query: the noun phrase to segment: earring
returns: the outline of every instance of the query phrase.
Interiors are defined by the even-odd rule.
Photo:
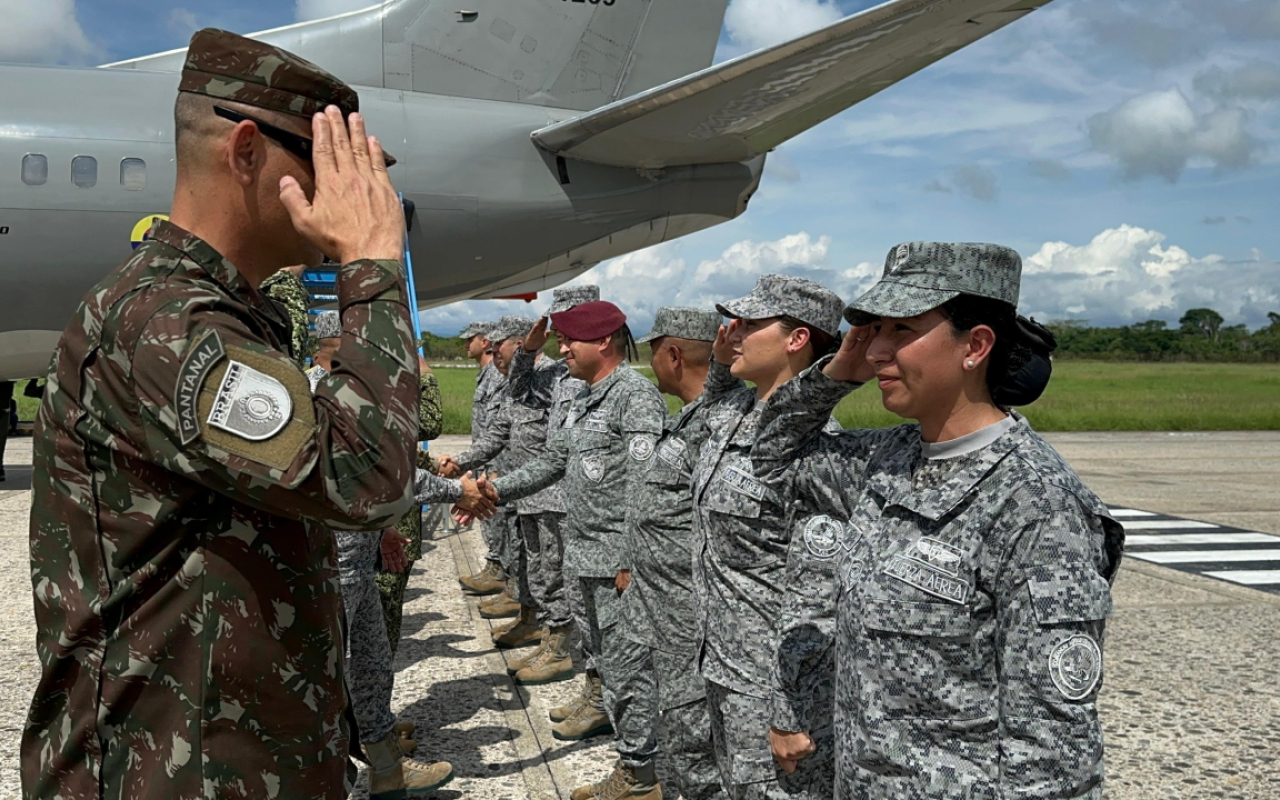
[[[972,369],[974,366],[974,361],[972,360],[967,360],[965,363],[967,368]]]

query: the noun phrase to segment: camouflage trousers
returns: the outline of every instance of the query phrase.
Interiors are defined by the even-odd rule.
[[[675,654],[651,648],[651,659],[657,682],[660,712],[658,734],[659,749],[666,763],[667,779],[685,800],[727,800],[713,748],[710,716],[706,698],[705,682],[696,670],[696,651]]]
[[[394,676],[392,663],[393,655],[386,634],[378,589],[371,571],[343,581],[341,585],[347,628],[345,659],[345,675],[353,714],[359,727],[360,740],[365,743],[380,741],[391,729],[395,720],[390,707]]]
[[[534,603],[539,609],[539,621],[549,627],[564,627],[572,623],[568,602],[565,595],[565,582],[562,569],[563,555],[562,527],[565,514],[546,512],[519,516],[519,525],[521,530],[525,557],[524,564],[526,578]]]
[[[770,704],[769,700],[746,695],[710,681],[705,683],[715,756],[725,791],[731,800],[830,800],[834,795],[834,762],[827,747],[822,747],[813,755],[801,761],[793,774],[784,773],[774,762],[768,738]]]
[[[634,767],[647,763],[657,755],[658,699],[657,684],[648,646],[635,642],[623,633],[621,599],[612,578],[578,578],[582,593],[584,618],[574,620],[585,640],[589,640],[596,657],[596,668],[602,681],[605,710],[615,730],[615,747],[622,762]]]
[[[570,617],[577,635],[578,651],[575,655],[575,660],[584,671],[597,672],[597,661],[588,630],[582,626],[587,614],[581,579],[563,572],[564,594]]]
[[[508,546],[506,532],[508,519],[514,516],[514,511],[507,509],[499,509],[498,513],[489,520],[481,522],[481,535],[487,547],[486,561],[502,563]]]

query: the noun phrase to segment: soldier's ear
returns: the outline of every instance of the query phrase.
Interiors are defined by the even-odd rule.
[[[265,143],[258,134],[257,127],[252,121],[242,121],[236,125],[226,140],[225,158],[229,171],[238,184],[242,186],[251,186],[256,180],[266,157]]]

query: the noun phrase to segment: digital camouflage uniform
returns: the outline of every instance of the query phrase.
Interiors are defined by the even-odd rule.
[[[505,392],[506,379],[491,361],[477,373],[477,385],[473,398],[471,433],[473,440],[484,436],[496,413],[502,405]],[[514,509],[500,509],[494,517],[481,523],[482,536],[488,548],[486,560],[501,563],[505,569],[510,560],[510,539],[515,520]],[[484,471],[501,470],[501,458],[492,463],[484,465]],[[489,322],[485,332],[493,328],[493,324]]]
[[[711,730],[704,681],[696,669],[697,641],[692,569],[693,545],[692,470],[701,448],[711,432],[707,424],[707,401],[743,385],[721,368],[706,397],[700,396],[667,420],[652,457],[631,491],[633,530],[627,559],[632,571],[630,586],[623,594],[622,610],[627,638],[648,649],[649,658],[636,660],[654,673],[658,691],[659,747],[669,766],[667,773],[680,795],[688,800],[708,800],[725,797],[711,742]],[[720,314],[693,309],[660,308],[652,331],[637,343],[648,343],[663,336],[702,341],[714,341],[721,322]]]
[[[344,712],[339,585],[329,526],[377,530],[404,514],[410,501],[416,372],[403,268],[399,262],[359,260],[340,267],[336,288],[343,315],[342,370],[321,382],[312,398],[307,379],[290,357],[291,325],[281,312],[212,247],[170,222],[160,221],[139,248],[86,295],[60,341],[37,420],[30,536],[38,654],[43,668],[22,738],[23,795],[34,798],[340,797],[347,791],[349,734]],[[331,102],[348,114],[359,106],[355,91],[307,62],[271,46],[209,29],[193,36],[179,89],[309,117]]]
[[[558,482],[535,494],[515,501],[520,548],[513,555],[514,568],[510,573],[516,580],[515,598],[522,606],[538,608],[539,623],[555,629],[569,625],[571,620],[563,586],[561,532],[566,509],[566,501],[562,485]],[[503,468],[508,472],[516,470],[539,457],[545,449],[548,432],[548,409],[523,405],[504,390],[502,406],[492,419],[483,436],[473,440],[471,448],[454,458],[462,470],[471,471],[503,454]],[[499,326],[489,333],[489,339],[496,345],[514,336],[524,336],[536,322],[531,319],[504,317]],[[509,377],[506,388],[512,385]]]
[[[421,504],[415,506],[395,526],[397,531],[408,540],[405,546],[405,553],[409,563],[405,570],[398,573],[381,570],[375,575],[392,653],[397,651],[401,636],[404,595],[414,563],[422,557],[423,525]],[[439,438],[443,423],[442,396],[436,376],[428,368],[420,373],[419,394],[419,428],[417,436],[419,443]],[[418,468],[427,468],[431,463],[427,453],[418,448],[415,455]],[[438,465],[430,471],[438,472]]]
[[[300,277],[287,270],[281,270],[268,278],[260,285],[259,290],[268,297],[282,305],[286,312],[291,323],[291,352],[297,362],[305,367],[308,360],[313,357],[316,349],[316,337],[311,336],[309,315],[310,295]]]
[[[790,774],[780,771],[773,758],[768,739],[771,664],[785,585],[790,533],[785,521],[790,498],[755,478],[750,455],[762,409],[753,387],[741,386],[719,397],[710,393],[728,377],[728,367],[715,363],[708,379],[707,424],[713,433],[700,451],[693,482],[695,545],[694,576],[700,637],[699,670],[706,680],[713,734],[724,787],[733,800],[828,800],[833,782],[832,741],[819,730],[814,735],[817,752]],[[806,279],[766,274],[748,297],[717,306],[721,313],[732,318],[759,319],[790,315],[835,336],[843,303],[835,294]],[[838,430],[834,419],[825,423]]]
[[[656,687],[651,686],[625,696],[617,691],[619,676],[632,672],[626,640],[616,632],[622,616],[614,578],[623,565],[622,554],[634,526],[627,497],[644,466],[651,458],[667,412],[657,388],[624,362],[606,377],[580,393],[571,404],[562,427],[550,436],[543,456],[494,483],[500,498],[508,502],[532,495],[563,478],[570,510],[565,524],[564,573],[578,578],[583,597],[584,617],[574,620],[584,638],[590,639],[604,687],[604,704],[617,735],[616,746],[623,764],[638,766],[651,762],[655,753]]]

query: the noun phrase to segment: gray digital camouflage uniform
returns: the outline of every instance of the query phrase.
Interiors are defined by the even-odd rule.
[[[635,695],[618,693],[619,677],[633,673],[627,640],[614,630],[621,620],[619,597],[613,582],[622,565],[633,524],[627,498],[642,469],[655,454],[655,443],[662,430],[667,408],[654,385],[624,362],[603,380],[581,392],[572,403],[562,427],[549,438],[544,455],[494,483],[500,497],[509,502],[531,495],[563,478],[570,509],[565,526],[564,572],[579,579],[585,605],[585,617],[574,621],[585,637],[590,639],[603,683],[605,705],[617,735],[616,746],[623,763],[638,766],[652,760],[656,750],[657,687],[638,688]]]
[[[797,496],[792,532],[806,544],[792,551],[836,576],[837,609],[833,620],[828,602],[810,602],[802,593],[786,606],[775,673],[774,725],[803,730],[815,714],[805,662],[816,663],[833,647],[836,661],[837,797],[874,799],[1039,797],[1094,798],[1102,797],[1102,740],[1095,699],[1102,680],[1102,637],[1124,532],[1058,454],[1019,415],[970,437],[988,436],[967,453],[925,459],[917,425],[819,436],[818,425],[855,385],[831,381],[816,366],[772,395],[761,422],[753,461],[763,484],[787,481]]]
[[[506,379],[491,362],[480,369],[476,377],[477,385],[473,398],[471,432],[473,440],[483,437],[503,402]],[[498,512],[494,517],[481,523],[482,536],[488,547],[487,560],[499,562],[506,568],[510,561],[510,539],[515,520],[514,509],[506,509]],[[504,468],[500,458],[495,457],[495,461],[482,465],[485,472]]]

